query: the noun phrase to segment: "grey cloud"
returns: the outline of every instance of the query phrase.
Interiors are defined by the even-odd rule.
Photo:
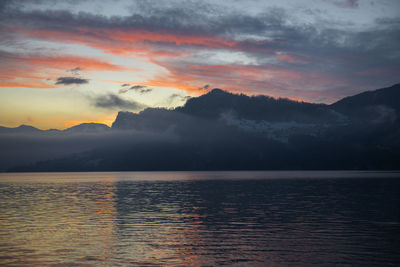
[[[78,67],[74,68],[67,71],[75,75],[79,75],[80,71],[82,71],[82,68]]]
[[[146,86],[137,85],[133,85],[135,86],[132,86],[128,88],[124,88],[119,90],[119,93],[122,94],[126,93],[131,90],[138,91],[136,90],[140,90],[146,88]],[[130,84],[123,84],[122,87],[126,87],[131,85]]]
[[[169,101],[171,102],[176,99],[180,100],[181,101],[186,101],[192,97],[190,96],[184,96],[180,94],[171,94],[173,95],[169,96]]]
[[[97,97],[93,99],[93,105],[100,108],[111,109],[119,109],[136,110],[140,110],[146,107],[142,104],[132,100],[127,100],[123,99],[116,95],[112,94],[107,94],[109,95],[105,95]]]
[[[234,45],[221,48],[242,52],[255,59],[260,66],[271,66],[270,58],[282,51],[290,55],[297,55],[307,60],[309,64],[297,65],[289,62],[281,61],[272,64],[281,66],[290,71],[329,76],[335,80],[342,80],[341,85],[346,84],[353,88],[372,88],[381,86],[383,81],[385,84],[398,82],[398,78],[400,66],[399,55],[400,31],[398,25],[399,18],[384,18],[376,20],[375,24],[363,30],[356,30],[343,22],[334,21],[323,13],[309,15],[316,19],[316,23],[311,23],[300,22],[284,8],[267,8],[254,15],[244,13],[215,5],[199,2],[185,2],[179,5],[161,4],[149,1],[138,1],[132,9],[132,15],[124,17],[108,17],[85,12],[73,13],[64,10],[52,11],[47,10],[24,12],[17,9],[8,9],[0,19],[2,25],[21,25],[25,27],[53,29],[59,31],[73,34],[78,32],[78,27],[84,27],[88,29],[116,29],[157,31],[167,33],[194,36],[198,35],[222,38],[229,40],[237,40]],[[358,77],[355,73],[360,73],[370,68],[380,68],[386,70],[381,77],[374,77],[368,76]],[[334,4],[344,7],[358,7],[358,1],[350,0],[328,0]],[[172,43],[151,42],[145,45],[153,45],[158,49],[176,49],[176,45]],[[149,93],[151,89],[132,87],[127,90],[127,84],[118,92],[122,94],[132,90],[142,94]],[[94,35],[87,38],[93,38],[93,42],[105,42],[110,40]],[[179,44],[179,51],[188,47],[188,44]],[[193,45],[189,48],[202,49],[201,45]],[[172,64],[180,65],[180,62],[170,60]],[[260,88],[266,88],[268,84],[260,84]],[[252,39],[247,36],[255,36],[257,40]]]
[[[144,89],[140,90],[140,93],[143,94],[149,93],[153,91],[153,89],[149,88],[148,89]]]
[[[358,0],[342,0],[340,1],[333,1],[333,5],[334,4],[337,6],[344,8],[357,8],[359,5]]]
[[[146,86],[138,85],[133,85],[135,86],[131,86],[130,89],[131,90],[136,90],[134,91],[138,90],[141,90],[146,88]]]
[[[139,85],[135,85],[128,88],[124,88],[119,90],[119,93],[122,94],[126,93],[131,90],[137,92],[141,94],[144,94],[149,93],[153,91],[154,90],[146,86]],[[123,87],[130,86],[129,84],[124,84]]]
[[[28,12],[24,12],[17,9],[13,9],[3,16],[2,20],[8,24],[20,24],[25,27],[42,28],[70,32],[75,32],[77,28],[83,26],[95,29],[128,29],[156,31],[168,31],[174,33],[193,35],[199,34],[216,35],[224,35],[233,36],[237,34],[255,34],[259,35],[266,31],[277,28],[282,26],[287,18],[284,9],[275,8],[271,8],[261,15],[256,16],[252,16],[220,8],[221,7],[204,4],[195,4],[190,2],[186,2],[178,7],[174,6],[159,7],[151,2],[142,2],[139,9],[135,9],[131,16],[123,17],[108,17],[85,12],[81,12],[74,14],[65,10],[35,10]],[[137,10],[142,10],[139,14]]]
[[[202,87],[198,88],[198,90],[208,90],[210,87],[211,86],[207,84]]]
[[[186,103],[186,101],[193,97],[189,96],[185,96],[181,94],[174,93],[167,97],[163,103],[163,106],[173,106],[180,105]]]
[[[5,24],[22,24],[26,27],[40,27],[71,33],[76,32],[78,27],[84,26],[95,29],[128,29],[156,31],[164,31],[175,33],[192,35],[203,34],[214,36],[223,36],[235,39],[241,36],[254,35],[262,39],[280,41],[278,42],[258,42],[250,40],[239,42],[237,46],[232,48],[251,52],[258,51],[262,52],[286,49],[300,49],[311,46],[311,51],[315,46],[319,47],[327,45],[337,45],[337,33],[355,34],[351,31],[343,30],[339,32],[333,28],[336,22],[330,20],[324,21],[311,25],[297,22],[282,8],[268,8],[262,13],[253,16],[230,10],[222,10],[217,7],[204,4],[196,5],[192,3],[186,3],[181,6],[157,8],[149,2],[140,2],[139,6],[143,13],[135,13],[127,17],[109,17],[82,12],[75,14],[64,10],[52,11],[38,11],[24,12],[16,10],[8,12],[4,17]],[[346,1],[334,2],[349,5],[356,5],[357,1]]]
[[[85,84],[89,82],[89,80],[80,78],[72,77],[59,77],[58,79],[57,77],[57,82],[55,84],[71,85],[72,84]]]

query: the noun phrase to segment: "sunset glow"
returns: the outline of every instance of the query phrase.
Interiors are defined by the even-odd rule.
[[[174,1],[117,1],[111,5],[100,1],[80,1],[55,4],[51,1],[5,1],[0,6],[0,125],[9,126],[28,124],[41,128],[64,128],[80,122],[101,122],[110,125],[118,110],[139,111],[146,107],[173,107],[183,105],[187,97],[201,95],[214,88],[254,95],[260,94],[312,102],[331,103],[343,97],[371,89],[379,88],[396,83],[400,74],[398,35],[398,12],[400,5],[398,1],[371,2],[367,1],[288,1],[202,1],[198,2]],[[94,105],[95,98],[106,99],[110,96],[136,104],[131,106],[107,108]],[[147,87],[147,90],[121,90],[123,85]]]

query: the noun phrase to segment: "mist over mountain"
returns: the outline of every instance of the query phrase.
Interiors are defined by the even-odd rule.
[[[394,86],[347,97],[331,105],[299,102],[262,96],[249,96],[241,94],[233,94],[217,88],[204,95],[189,99],[184,106],[171,110],[160,108],[148,108],[138,114],[127,112],[119,112],[111,128],[106,125],[93,123],[77,125],[63,131],[55,130],[42,131],[30,126],[22,126],[15,128],[0,127],[0,169],[12,171],[111,171],[134,170],[196,170],[305,169],[400,169],[400,83]]]

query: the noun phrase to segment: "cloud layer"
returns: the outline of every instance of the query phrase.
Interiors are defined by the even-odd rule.
[[[56,85],[45,80],[49,78],[54,81],[59,77],[79,76],[83,72],[91,82],[87,84],[81,84],[84,89],[96,83],[97,88],[93,97],[117,93],[111,91],[108,81],[113,81],[125,86],[119,87],[120,99],[126,101],[128,91],[136,92],[149,102],[159,88],[166,91],[164,97],[177,93],[175,89],[182,90],[184,94],[198,95],[207,92],[206,85],[236,92],[263,94],[300,100],[329,103],[348,95],[397,83],[400,76],[400,30],[399,1],[389,0],[384,3],[349,0],[299,1],[287,0],[272,4],[265,1],[234,1],[227,3],[223,1],[122,1],[114,2],[112,9],[107,4],[95,1],[69,2],[62,4],[52,4],[47,1],[6,1],[2,4],[0,18],[0,87],[55,88],[66,83],[56,81]]]

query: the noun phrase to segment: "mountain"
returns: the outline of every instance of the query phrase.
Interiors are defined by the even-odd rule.
[[[372,91],[368,91],[352,96],[343,98],[330,106],[334,107],[336,109],[346,111],[352,109],[356,109],[363,108],[369,106],[384,105],[388,107],[392,108],[398,111],[400,110],[400,84],[397,84],[390,87],[380,89]]]
[[[249,96],[242,94],[233,94],[217,88],[204,95],[189,99],[184,106],[171,110],[160,108],[149,108],[137,114],[128,112],[119,112],[111,128],[100,124],[84,124],[73,127],[51,137],[41,134],[34,138],[30,136],[23,140],[19,137],[12,142],[0,137],[10,148],[4,155],[20,152],[24,155],[31,153],[36,156],[23,162],[17,157],[6,166],[10,171],[117,171],[140,170],[251,170],[274,169],[296,170],[301,169],[400,169],[400,161],[399,84],[391,87],[385,88],[348,97],[330,105],[299,102],[286,99],[276,99],[265,96]],[[52,153],[43,150],[47,145]],[[42,149],[42,154],[31,148]],[[20,147],[21,141],[26,143]]]
[[[60,130],[54,129],[43,130],[27,125],[21,125],[17,127],[13,128],[6,127],[0,126],[0,134],[36,134],[51,133],[55,134],[68,133],[85,133],[102,132],[106,131],[110,129],[110,127],[104,124],[96,123],[84,123],[77,125],[73,126],[64,130]]]
[[[344,98],[341,100],[331,105],[331,108],[351,118],[355,122],[363,123],[368,122],[374,122],[391,121],[393,122],[397,120],[399,123],[400,107],[400,84],[397,84],[390,87],[361,93],[354,96]]]
[[[24,125],[14,128],[0,127],[0,171],[5,170],[16,165],[27,165],[36,163],[37,161],[60,157],[93,149],[98,146],[99,143],[103,143],[107,138],[106,133],[110,129],[107,125],[91,123],[87,124],[85,123],[63,130],[50,129],[48,130],[41,130],[31,126]]]
[[[66,129],[64,132],[73,133],[85,133],[102,132],[110,130],[110,127],[104,124],[96,123],[83,123]]]
[[[26,125],[20,125],[20,126],[13,128],[11,128],[0,126],[0,134],[20,134],[37,133],[42,131],[32,126]]]
[[[168,110],[161,108],[148,108],[138,114],[133,113],[129,112],[119,112],[112,126],[112,130],[121,130],[134,129],[140,131],[147,131],[156,132],[163,131],[174,125],[179,122],[180,125],[189,119],[186,115],[181,113],[174,110]]]
[[[183,113],[206,118],[216,118],[224,113],[231,113],[240,119],[257,120],[262,120],[274,122],[284,122],[321,123],[328,121],[333,121],[340,120],[340,116],[326,105],[322,104],[317,104],[293,101],[288,99],[277,99],[270,97],[261,95],[257,96],[249,96],[242,94],[234,94],[218,89],[214,89],[208,93],[199,97],[189,99],[184,106],[176,109],[178,111]]]

